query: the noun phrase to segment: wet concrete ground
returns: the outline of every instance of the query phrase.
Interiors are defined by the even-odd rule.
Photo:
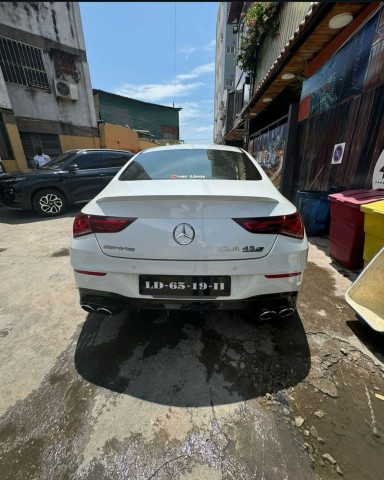
[[[289,319],[260,323],[236,313],[197,313],[125,312],[111,319],[81,311],[68,256],[68,243],[75,211],[57,219],[44,220],[26,212],[10,212],[0,208],[0,264],[2,274],[0,316],[0,479],[5,480],[121,480],[180,479],[293,480],[322,479],[378,480],[384,477],[384,385],[383,338],[364,327],[344,300],[344,293],[356,276],[333,263],[327,255],[328,239],[312,238],[308,266],[299,298],[298,313]]]

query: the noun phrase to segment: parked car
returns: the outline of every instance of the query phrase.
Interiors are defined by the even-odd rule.
[[[5,206],[27,210],[35,210],[38,214],[51,217],[62,214],[68,206],[80,203],[87,203],[105,187],[122,167],[135,155],[131,152],[119,150],[101,149],[76,149],[68,151],[53,159],[38,170],[23,172],[0,174],[0,195],[2,202]]]
[[[219,145],[206,146],[192,145],[177,145],[149,149],[139,153],[121,170],[105,189],[86,205],[74,220],[72,237],[70,243],[70,259],[80,296],[80,306],[87,311],[111,315],[128,308],[145,309],[149,308],[162,309],[206,310],[215,309],[256,309],[261,319],[289,316],[295,312],[297,296],[307,262],[308,244],[301,216],[294,205],[279,192],[253,158],[241,148]]]

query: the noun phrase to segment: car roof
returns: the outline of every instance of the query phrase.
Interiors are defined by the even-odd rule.
[[[133,152],[126,150],[114,149],[94,148],[86,148],[82,149],[72,149],[68,150],[65,152],[63,153],[68,153],[72,152],[76,153],[91,152],[117,152],[128,153],[134,155]]]
[[[224,151],[240,152],[244,151],[241,148],[227,145],[215,144],[178,144],[174,145],[170,145],[162,146],[151,148],[146,149],[145,152],[169,150],[186,150],[207,149],[211,150]]]

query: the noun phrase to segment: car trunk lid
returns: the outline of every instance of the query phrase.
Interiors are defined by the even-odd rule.
[[[113,188],[113,196],[108,196],[108,186],[95,200],[92,210],[93,214],[107,216],[137,218],[134,222],[122,231],[114,233],[95,233],[96,237],[101,249],[106,255],[123,258],[166,260],[231,260],[261,258],[269,253],[277,237],[276,233],[260,234],[250,233],[232,219],[239,218],[261,218],[281,216],[289,213],[284,203],[280,202],[279,192],[263,187],[260,182],[228,182],[224,181],[200,182],[189,185],[189,181],[181,182],[166,181],[167,185],[157,189],[151,188],[145,182],[130,182],[129,189]],[[230,191],[231,195],[223,195],[224,191]],[[187,194],[189,189],[194,194]]]

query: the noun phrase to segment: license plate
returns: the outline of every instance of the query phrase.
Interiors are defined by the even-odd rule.
[[[231,279],[230,276],[169,276],[139,275],[139,294],[145,295],[175,297],[206,297],[229,296],[230,292]]]

